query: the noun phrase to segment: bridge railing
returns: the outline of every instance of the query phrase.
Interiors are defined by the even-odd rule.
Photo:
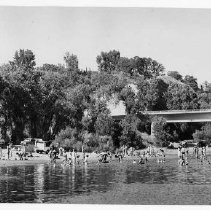
[[[211,112],[211,109],[189,109],[187,110],[168,110],[154,111],[143,111],[143,113],[150,114],[156,114],[171,113],[185,113],[196,112],[200,112],[198,113],[203,112]]]

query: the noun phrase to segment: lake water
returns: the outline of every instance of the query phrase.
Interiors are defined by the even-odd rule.
[[[54,166],[47,164],[41,164],[20,166],[0,167],[0,202],[7,203],[16,202],[37,203],[52,202],[56,199],[68,196],[71,197],[85,196],[96,193],[105,193],[114,189],[119,184],[128,186],[136,184],[143,184],[153,186],[153,184],[172,184],[172,186],[179,184],[192,186],[202,185],[211,186],[211,166],[207,163],[203,164],[203,165],[195,160],[191,160],[189,166],[178,167],[176,158],[171,158],[166,160],[166,162],[158,164],[154,159],[150,160],[148,164],[143,165],[133,164],[132,161],[124,161],[121,163],[114,161],[108,164],[102,164],[98,166],[96,163],[91,163],[87,165],[72,167],[62,167],[59,163]]]

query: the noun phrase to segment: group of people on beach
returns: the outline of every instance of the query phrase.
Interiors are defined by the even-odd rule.
[[[196,158],[198,160],[196,161],[201,161],[202,164],[204,161],[208,161],[206,162],[210,163],[207,159],[206,149],[207,145],[200,147],[197,145],[196,145],[193,147],[192,158]],[[183,147],[185,146],[180,145],[178,149],[178,164],[182,166],[184,165],[188,165],[189,164],[188,159],[192,156],[190,156],[188,147]]]
[[[206,159],[207,157],[206,151],[206,149],[207,151],[206,146],[201,147],[201,150],[198,146],[194,146],[193,149],[193,154],[197,159],[201,159],[202,161]]]
[[[128,156],[132,156],[133,158],[133,163],[144,164],[148,162],[150,158],[154,157],[157,161],[157,163],[163,163],[166,161],[166,157],[165,150],[162,148],[156,148],[155,150],[155,147],[150,145],[147,149],[142,152],[142,155],[140,152],[136,153],[128,153],[120,152],[114,155],[118,159],[120,163],[126,155]],[[189,158],[191,157],[189,153],[189,148],[182,145],[180,145],[178,149],[178,165],[183,166],[188,165],[189,163]],[[207,156],[206,151],[207,151],[206,146],[199,147],[198,145],[193,147],[193,152],[192,157],[194,157],[202,162],[207,161],[211,166],[211,163],[207,160]],[[112,154],[108,152],[109,153],[103,153],[99,162],[104,163],[105,163],[109,162],[108,158],[112,159]]]
[[[134,150],[136,149],[132,148],[127,149],[127,147],[124,147],[119,150],[114,154],[108,151],[106,152],[102,152],[97,155],[97,163],[99,164],[104,163],[108,163],[115,159],[119,162],[122,162],[125,157],[130,157],[131,155],[133,163],[144,164],[148,162],[150,158],[154,158],[155,159],[157,163],[164,163],[166,160],[166,156],[165,152],[163,148],[156,148],[153,146],[151,144],[148,148],[141,152],[136,151]],[[74,165],[82,163],[83,164],[87,164],[89,155],[84,152],[83,152],[79,155],[73,148],[70,152],[70,150],[66,150],[60,146],[59,150],[52,146],[50,149],[49,154],[50,161],[51,163],[55,163],[58,155],[63,158],[62,159],[62,165]],[[189,148],[182,145],[180,145],[178,149],[178,165],[183,166],[188,165],[190,156],[189,152]],[[192,157],[194,157],[198,160],[203,161],[207,160],[206,149],[205,145],[204,147],[194,146],[193,149]],[[80,158],[80,155],[81,155],[82,158]]]
[[[126,156],[134,158],[133,159],[133,163],[144,164],[148,162],[149,158],[153,157],[157,158],[157,162],[160,163],[165,162],[165,153],[163,148],[156,150],[153,146],[149,146],[141,155],[140,151],[139,153],[135,153],[135,148],[129,148],[128,150],[126,146],[125,146],[119,150],[114,154],[108,151],[106,152],[102,152],[97,155],[97,162],[98,164],[105,163],[109,163],[113,160],[116,160],[121,163]],[[57,147],[51,146],[50,150],[48,154],[50,159],[50,163],[56,163],[57,156],[60,156],[62,159],[62,165],[65,166],[80,164],[80,163],[87,164],[89,155],[84,152],[82,152],[82,161],[79,154],[73,149],[68,151],[61,147],[58,149],[55,148]]]
[[[161,163],[165,162],[166,157],[164,149],[162,148],[155,150],[156,149],[152,146],[149,146],[145,152],[144,150],[142,154],[138,154],[137,157],[138,155],[138,162],[139,164],[143,164],[147,163],[149,159],[154,157],[155,159],[156,157],[157,163]],[[134,163],[137,161],[133,161]]]
[[[50,159],[50,163],[51,163],[55,164],[56,162],[57,157],[58,155],[63,158],[62,163],[62,165],[72,165],[79,164],[80,161],[79,160],[80,155],[77,154],[74,149],[71,151],[70,150],[68,151],[61,147],[59,148],[59,152],[57,152],[56,147],[53,146],[52,145],[48,154]],[[83,155],[83,163],[87,164],[88,162],[88,154],[87,156],[84,152]]]
[[[26,159],[26,157],[25,148],[23,147],[14,148],[12,144],[10,144],[12,143],[8,144],[6,150],[6,154],[3,154],[2,148],[0,146],[0,159],[15,160],[22,160]]]
[[[156,158],[158,163],[166,162],[165,161],[166,156],[164,151],[165,150],[161,148],[157,150],[152,146],[150,146],[146,149],[148,150],[143,151],[142,153],[138,152],[135,153],[135,149],[134,151],[131,147],[126,153],[124,150],[119,151],[114,154],[113,154],[110,152],[104,152],[99,155],[98,163],[108,163],[113,159],[115,158],[116,159],[121,163],[124,157],[128,156],[132,157],[133,161],[133,163],[144,164],[148,162],[148,161],[151,157],[155,157]]]

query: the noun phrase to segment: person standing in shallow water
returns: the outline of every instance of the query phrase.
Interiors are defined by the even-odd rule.
[[[189,152],[188,148],[186,148],[185,155],[185,165],[188,165],[188,158]]]
[[[201,161],[204,162],[202,161],[206,160],[206,149],[207,148],[203,147],[201,149]]]
[[[76,162],[76,154],[73,148],[72,157],[72,163],[75,164]]]
[[[67,153],[65,149],[63,152],[63,163],[67,164],[68,159],[67,158]]]
[[[200,147],[196,146],[196,154],[195,154],[197,159],[199,159],[199,148]]]
[[[180,146],[179,145],[178,152],[178,164],[180,165],[184,165],[185,163],[185,155],[184,148]]]
[[[48,154],[50,159],[50,163],[56,163],[56,150],[53,145],[50,149],[50,150]]]
[[[180,160],[181,156],[181,147],[178,147],[178,157]]]
[[[10,160],[11,147],[12,147],[11,143],[7,146],[7,150],[8,160]]]

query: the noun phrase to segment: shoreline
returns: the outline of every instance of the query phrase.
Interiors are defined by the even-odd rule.
[[[31,157],[27,160],[18,160],[10,159],[12,160],[5,159],[1,159],[0,162],[0,167],[10,166],[14,166],[31,165],[44,164],[49,163],[50,159],[49,159],[48,155],[46,155],[34,153],[33,156],[34,157]],[[176,158],[177,158],[177,149],[168,149],[164,148],[164,149],[166,156],[167,159]],[[98,155],[100,154],[92,153],[85,153],[89,156],[88,158],[88,162],[92,163],[98,161]],[[123,162],[125,160],[131,160],[131,161],[137,158],[137,156],[126,156],[123,158]],[[61,163],[63,159],[63,157],[59,157],[59,159],[56,159],[56,163]],[[80,156],[79,159],[80,163],[82,160],[82,153],[80,152],[76,153]],[[207,150],[207,154],[208,156],[211,155],[211,148],[208,148]],[[192,155],[192,150],[193,149],[189,148],[189,154]],[[142,153],[147,150],[146,149],[140,150],[139,149],[140,153]],[[153,159],[156,157],[152,157],[149,159]],[[113,158],[112,158],[113,160],[115,159]],[[158,149],[160,148],[155,148]]]

